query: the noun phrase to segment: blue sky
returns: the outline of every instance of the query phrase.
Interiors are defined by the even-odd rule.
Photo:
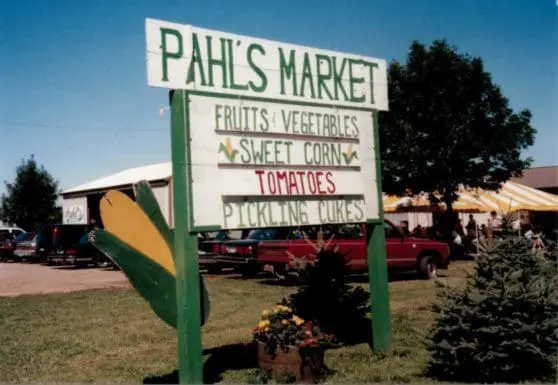
[[[148,17],[269,39],[403,61],[413,38],[428,44],[434,39],[445,38],[460,50],[483,58],[486,68],[510,99],[513,109],[529,108],[535,114],[532,122],[538,131],[535,145],[525,154],[534,157],[537,166],[558,164],[557,146],[556,89],[557,6],[553,0],[399,0],[347,0],[344,5],[341,1],[215,1],[125,0],[69,1],[59,0],[13,1],[3,0],[0,16],[0,129],[1,136],[0,165],[0,181],[13,179],[16,166],[31,153],[67,188],[129,167],[170,160],[169,116],[157,113],[161,104],[167,104],[167,90],[148,87],[146,77],[144,20]]]

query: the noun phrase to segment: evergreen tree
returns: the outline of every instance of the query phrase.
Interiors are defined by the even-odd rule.
[[[438,318],[429,336],[429,361],[426,373],[431,377],[446,381],[491,383],[498,382],[517,382],[529,380],[556,380],[558,341],[558,250],[555,245],[547,245],[546,250],[534,251],[530,242],[523,237],[507,233],[502,238],[489,240],[482,247],[475,271],[468,279],[464,290],[443,286],[439,294],[439,301],[433,306]]]
[[[369,301],[369,293],[360,287],[352,287],[345,281],[349,272],[347,261],[344,256],[335,249],[325,247],[318,249],[314,263],[308,263],[298,260],[298,277],[300,285],[297,291],[291,295],[284,303],[292,307],[296,314],[307,320],[315,322],[324,333],[333,334],[342,343],[350,344],[364,342],[369,342],[370,321],[368,314],[370,310]]]
[[[38,165],[33,155],[30,158],[23,162],[17,167],[15,180],[11,183],[5,182],[6,192],[0,197],[0,211],[1,215],[0,220],[6,223],[17,225],[28,231],[30,231],[47,222],[54,221],[59,221],[61,218],[61,209],[55,205],[59,192],[58,183],[44,167]]]

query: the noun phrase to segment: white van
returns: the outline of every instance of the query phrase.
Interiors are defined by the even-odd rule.
[[[0,229],[0,245],[3,245],[6,240],[12,240],[14,239],[26,231],[18,227],[13,227],[1,226]]]

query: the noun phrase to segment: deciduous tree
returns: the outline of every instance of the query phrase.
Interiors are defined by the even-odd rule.
[[[522,151],[533,144],[536,131],[530,124],[532,115],[529,110],[513,111],[508,100],[486,71],[481,58],[460,53],[444,40],[435,40],[430,47],[413,41],[405,64],[393,60],[389,67],[389,111],[380,114],[380,139],[382,152],[383,188],[385,192],[399,195],[407,193],[438,193],[450,212],[456,199],[459,186],[496,190],[511,177],[518,177],[531,163],[533,159],[522,156]]]

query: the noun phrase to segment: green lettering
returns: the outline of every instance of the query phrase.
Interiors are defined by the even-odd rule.
[[[243,202],[237,202],[236,205],[238,209],[239,217],[239,227],[246,227],[246,225],[244,222],[243,216],[242,213],[242,208],[243,208],[245,203]]]
[[[231,204],[227,203],[226,203],[224,204],[223,205],[223,211],[225,227],[226,229],[228,226],[228,218],[230,218],[231,217],[233,213],[233,209]]]
[[[231,79],[231,83],[230,88],[232,89],[241,90],[245,90],[249,89],[247,84],[243,85],[236,84],[234,78],[235,67],[234,66],[233,42],[232,39],[227,39],[228,51],[228,66],[230,74]]]
[[[333,72],[334,88],[335,100],[339,100],[339,91],[342,92],[345,100],[348,100],[348,96],[344,87],[343,82],[343,74],[345,67],[347,59],[343,58],[340,70],[337,72],[336,63],[336,57],[333,57],[332,60]]]
[[[162,51],[162,56],[161,54],[162,62],[162,81],[168,81],[168,59],[179,59],[183,56],[183,51],[182,47],[183,45],[182,40],[182,36],[179,31],[174,29],[164,28],[160,28],[162,45],[161,47]],[[177,40],[178,50],[177,52],[168,52],[167,47],[167,35],[171,35],[175,36]]]
[[[299,219],[299,214],[296,206],[296,202],[292,202],[288,202],[287,206],[288,208],[289,219],[289,223],[298,223]],[[295,207],[293,207],[293,203],[294,203]]]
[[[264,224],[267,225],[267,222],[265,214],[266,205],[268,210],[270,210],[270,202],[258,202],[257,205],[257,210],[258,220],[260,224],[260,228],[262,223],[266,223]]]
[[[341,222],[340,223],[346,222],[343,216],[344,201],[335,201],[336,216],[337,222]]]
[[[370,81],[370,104],[374,104],[374,76],[373,72],[374,68],[378,68],[378,64],[376,63],[368,62],[364,62],[364,65],[369,67]]]
[[[256,205],[256,202],[248,202],[247,205],[247,209],[248,223],[251,228],[257,227],[257,222],[255,219],[253,222],[251,212],[251,208]]]
[[[318,210],[319,218],[321,223],[327,223],[327,218],[324,217],[322,211],[322,205],[325,205],[325,202],[321,200],[319,201],[318,202]]]
[[[206,36],[207,52],[208,74],[209,82],[208,86],[214,87],[214,83],[213,68],[215,66],[221,67],[222,77],[222,88],[228,88],[227,80],[226,59],[226,47],[224,38],[220,38],[221,48],[221,58],[219,59],[214,58],[212,52],[212,37],[208,35]]]
[[[305,210],[301,209],[304,207],[306,209],[307,205],[307,202],[305,201],[301,201],[299,202],[298,203],[298,208],[300,219],[300,224],[305,225],[309,223],[308,220],[308,216],[306,210]]]
[[[219,110],[221,110],[223,106],[219,104],[216,104],[215,107],[215,126],[216,130],[218,130],[220,129],[219,125],[220,119],[222,116],[219,112]]]
[[[361,102],[365,100],[365,96],[361,94],[360,98],[355,95],[355,85],[363,83],[366,80],[362,77],[358,78],[354,78],[353,75],[353,65],[359,65],[363,63],[363,62],[359,60],[349,59],[349,72],[350,94],[350,100],[353,102]]]
[[[304,154],[305,162],[307,165],[311,165],[313,160],[308,158],[309,153],[308,148],[309,147],[313,144],[310,142],[305,142],[304,145]]]
[[[281,148],[277,145],[280,145],[284,143],[281,141],[274,141],[274,146],[275,164],[285,165],[284,161],[277,160],[279,159],[280,149]]]
[[[354,206],[355,208],[358,212],[357,216],[355,217],[355,221],[358,222],[359,222],[363,221],[364,217],[364,214],[363,209],[361,206],[362,201],[356,200],[354,202]]]
[[[240,159],[241,159],[242,163],[247,164],[251,163],[251,157],[249,149],[247,146],[248,142],[248,139],[242,138],[239,142],[242,152]]]
[[[263,121],[264,122],[259,125],[261,130],[261,131],[266,132],[269,130],[269,125],[268,116],[267,118],[268,113],[267,109],[264,108],[260,110],[260,115]]]
[[[290,157],[291,151],[291,147],[293,143],[292,141],[285,141],[284,144],[287,148],[287,164],[291,164],[291,155]]]
[[[265,50],[261,45],[254,43],[249,45],[247,52],[247,59],[248,63],[254,72],[260,77],[261,83],[259,86],[256,86],[254,82],[250,81],[248,83],[251,89],[256,92],[265,92],[267,85],[267,78],[265,72],[254,63],[252,56],[252,52],[256,50],[261,54],[265,56]]]
[[[300,91],[300,96],[305,96],[305,89],[306,81],[308,81],[310,85],[310,90],[312,99],[313,98],[315,98],[315,93],[313,81],[312,76],[310,61],[308,53],[305,53],[304,55],[303,70]]]
[[[198,39],[197,34],[193,33],[192,35],[193,53],[192,59],[188,70],[188,74],[186,84],[196,81],[195,72],[196,72],[194,67],[197,63],[198,68],[198,72],[200,76],[201,80],[201,85],[205,86],[207,85],[204,72],[202,57]]]
[[[281,220],[279,224],[281,226],[288,226],[289,224],[285,219],[285,206],[287,202],[285,201],[279,201],[277,202],[280,207],[281,213]]]
[[[269,145],[273,145],[273,140],[265,140],[263,141],[262,142],[262,152],[264,155],[264,163],[267,164],[271,164],[275,163],[273,161],[269,161],[270,150],[269,149]]]
[[[322,89],[324,90],[330,100],[334,100],[326,84],[325,80],[330,80],[332,76],[332,71],[330,58],[325,55],[317,54],[316,56],[317,76],[318,98],[323,100],[322,93]],[[321,63],[323,59],[327,64],[327,72],[322,74]]]
[[[281,82],[281,94],[285,96],[285,78],[289,80],[292,76],[292,87],[294,96],[298,96],[297,87],[296,71],[295,62],[295,50],[290,50],[288,64],[285,60],[284,54],[282,48],[279,47],[280,70]]]

